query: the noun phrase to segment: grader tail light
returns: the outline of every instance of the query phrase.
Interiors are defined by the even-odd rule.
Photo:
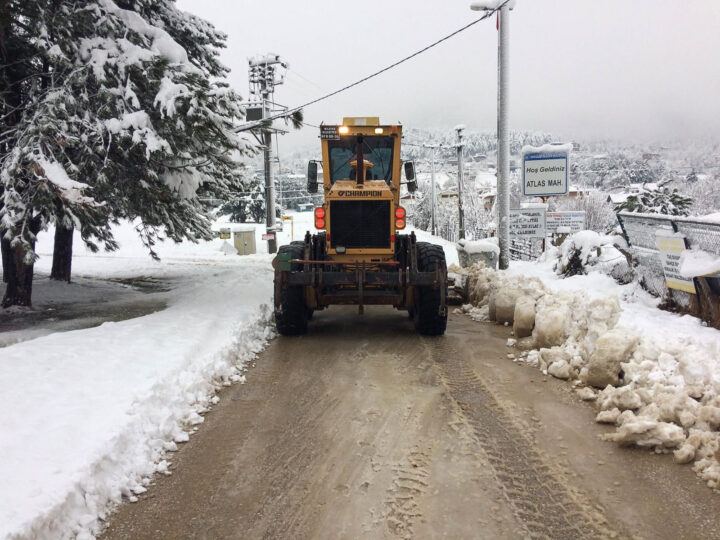
[[[314,209],[315,225],[315,229],[324,229],[326,225],[325,217],[327,213],[323,207],[318,207]]]
[[[397,207],[395,210],[395,228],[401,230],[406,227],[406,210],[402,207]]]

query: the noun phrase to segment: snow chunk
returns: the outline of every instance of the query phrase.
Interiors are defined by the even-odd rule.
[[[684,431],[681,427],[665,422],[659,422],[640,417],[637,417],[630,412],[628,419],[619,427],[615,433],[602,435],[603,440],[611,441],[626,445],[635,445],[643,447],[660,448],[670,449],[680,447],[684,442],[686,437]]]
[[[568,380],[571,376],[571,367],[566,360],[559,360],[552,363],[548,368],[548,373],[554,377],[559,379]]]
[[[597,399],[597,395],[590,387],[584,387],[575,391],[578,397],[584,401],[592,401]],[[616,420],[613,420],[613,424],[614,422]],[[618,413],[619,415],[619,410]]]
[[[586,385],[602,388],[609,384],[616,385],[621,383],[620,374],[622,370],[621,365],[630,355],[639,341],[639,337],[635,334],[626,330],[616,329],[609,331],[598,339],[595,345],[595,351],[591,357],[585,374],[580,377]]]
[[[706,276],[720,273],[720,255],[709,253],[705,251],[696,249],[683,250],[680,256],[680,264],[679,273],[686,278],[690,278],[702,276]]]

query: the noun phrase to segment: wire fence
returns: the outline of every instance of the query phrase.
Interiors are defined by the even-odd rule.
[[[694,218],[685,218],[678,216],[664,216],[652,214],[643,214],[620,212],[617,216],[634,259],[639,263],[636,269],[646,289],[655,296],[664,297],[670,292],[666,284],[659,251],[657,247],[657,231],[683,234],[688,248],[699,249],[720,256],[720,223]],[[686,308],[690,306],[694,296],[689,293],[673,289],[671,293],[674,301],[682,307]],[[717,278],[711,278],[707,280],[714,290],[720,285]]]
[[[543,239],[515,239],[511,238],[509,249],[511,260],[519,260],[524,261],[537,260],[543,252]]]

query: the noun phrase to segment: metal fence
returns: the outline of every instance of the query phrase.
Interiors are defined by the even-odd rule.
[[[619,212],[617,217],[633,256],[638,263],[637,271],[642,279],[647,290],[657,296],[663,296],[668,292],[666,286],[660,255],[656,242],[656,234],[658,230],[665,230],[669,232],[678,232],[684,235],[688,247],[702,250],[713,254],[720,255],[720,223],[676,216],[664,216],[653,214],[646,214]],[[692,295],[678,290],[673,290],[672,294],[675,301],[682,306],[688,306]]]
[[[509,249],[511,260],[537,260],[543,252],[543,243],[542,239],[511,239]]]

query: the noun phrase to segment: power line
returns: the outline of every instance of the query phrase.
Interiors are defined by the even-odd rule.
[[[334,91],[279,114],[265,118],[263,121],[273,120],[286,117],[300,110],[341,93],[358,85],[382,74],[404,63],[434,47],[442,43],[482,21],[490,17],[508,3],[511,0],[506,0],[492,10],[488,11],[481,17],[475,20],[419,50],[365,77]],[[256,122],[239,127],[236,131],[239,132],[250,130],[262,124],[262,122]]]

